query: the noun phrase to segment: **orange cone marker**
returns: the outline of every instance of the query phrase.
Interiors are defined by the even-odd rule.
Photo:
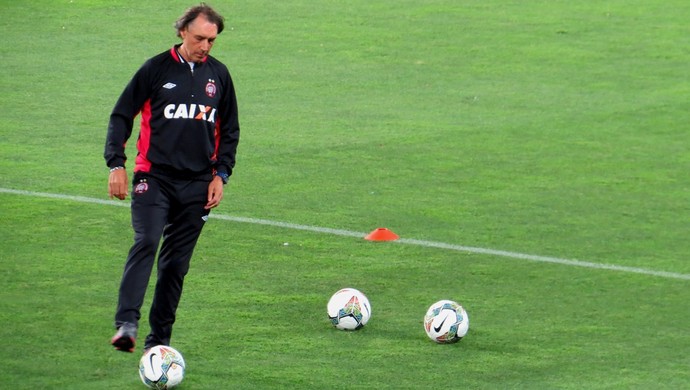
[[[377,228],[366,236],[364,238],[370,241],[393,241],[398,239],[399,237],[398,235],[386,228]]]

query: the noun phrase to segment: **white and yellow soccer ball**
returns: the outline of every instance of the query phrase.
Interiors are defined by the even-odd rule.
[[[454,301],[450,300],[440,300],[430,306],[424,318],[424,328],[428,337],[435,342],[443,344],[454,343],[463,338],[467,333],[469,329],[469,318],[466,311],[461,305]]]
[[[356,330],[360,329],[367,324],[371,316],[371,306],[367,297],[359,290],[352,288],[343,288],[332,295],[327,305],[327,311],[328,317],[335,328],[342,330]]]
[[[159,345],[148,349],[141,358],[139,364],[139,374],[143,383],[150,388],[155,389],[170,389],[180,384],[184,377],[186,365],[183,357],[181,353],[172,347],[163,345]]]

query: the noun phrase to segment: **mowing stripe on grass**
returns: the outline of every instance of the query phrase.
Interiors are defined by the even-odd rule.
[[[401,238],[391,243],[412,245],[431,248],[435,248],[486,255],[497,256],[515,259],[580,267],[603,270],[608,270],[654,276],[672,279],[690,280],[690,274],[685,274],[640,268],[597,263],[576,260],[526,254],[500,250],[464,246],[446,243],[413,239]],[[261,219],[231,216],[214,213],[210,217],[217,219],[235,222],[255,224],[341,236],[363,238],[367,233],[305,225]],[[130,201],[117,201],[69,195],[0,188],[0,193],[57,199],[88,203],[129,207]]]

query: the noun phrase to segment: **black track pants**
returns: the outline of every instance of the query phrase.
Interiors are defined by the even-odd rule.
[[[161,344],[169,345],[176,311],[182,294],[184,278],[188,271],[193,251],[209,213],[203,206],[207,203],[208,181],[179,180],[168,177],[137,173],[134,178],[133,185],[131,211],[134,240],[125,265],[119,292],[119,300],[115,317],[116,328],[126,322],[137,324],[141,316],[140,310],[142,306],[161,237],[163,238],[158,257],[157,281],[149,317],[151,332],[146,339],[146,347]]]

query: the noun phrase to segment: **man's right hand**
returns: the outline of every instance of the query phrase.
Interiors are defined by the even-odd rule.
[[[108,193],[111,200],[114,197],[123,200],[127,197],[128,193],[128,181],[126,169],[115,169],[110,172],[108,186],[109,188]]]

